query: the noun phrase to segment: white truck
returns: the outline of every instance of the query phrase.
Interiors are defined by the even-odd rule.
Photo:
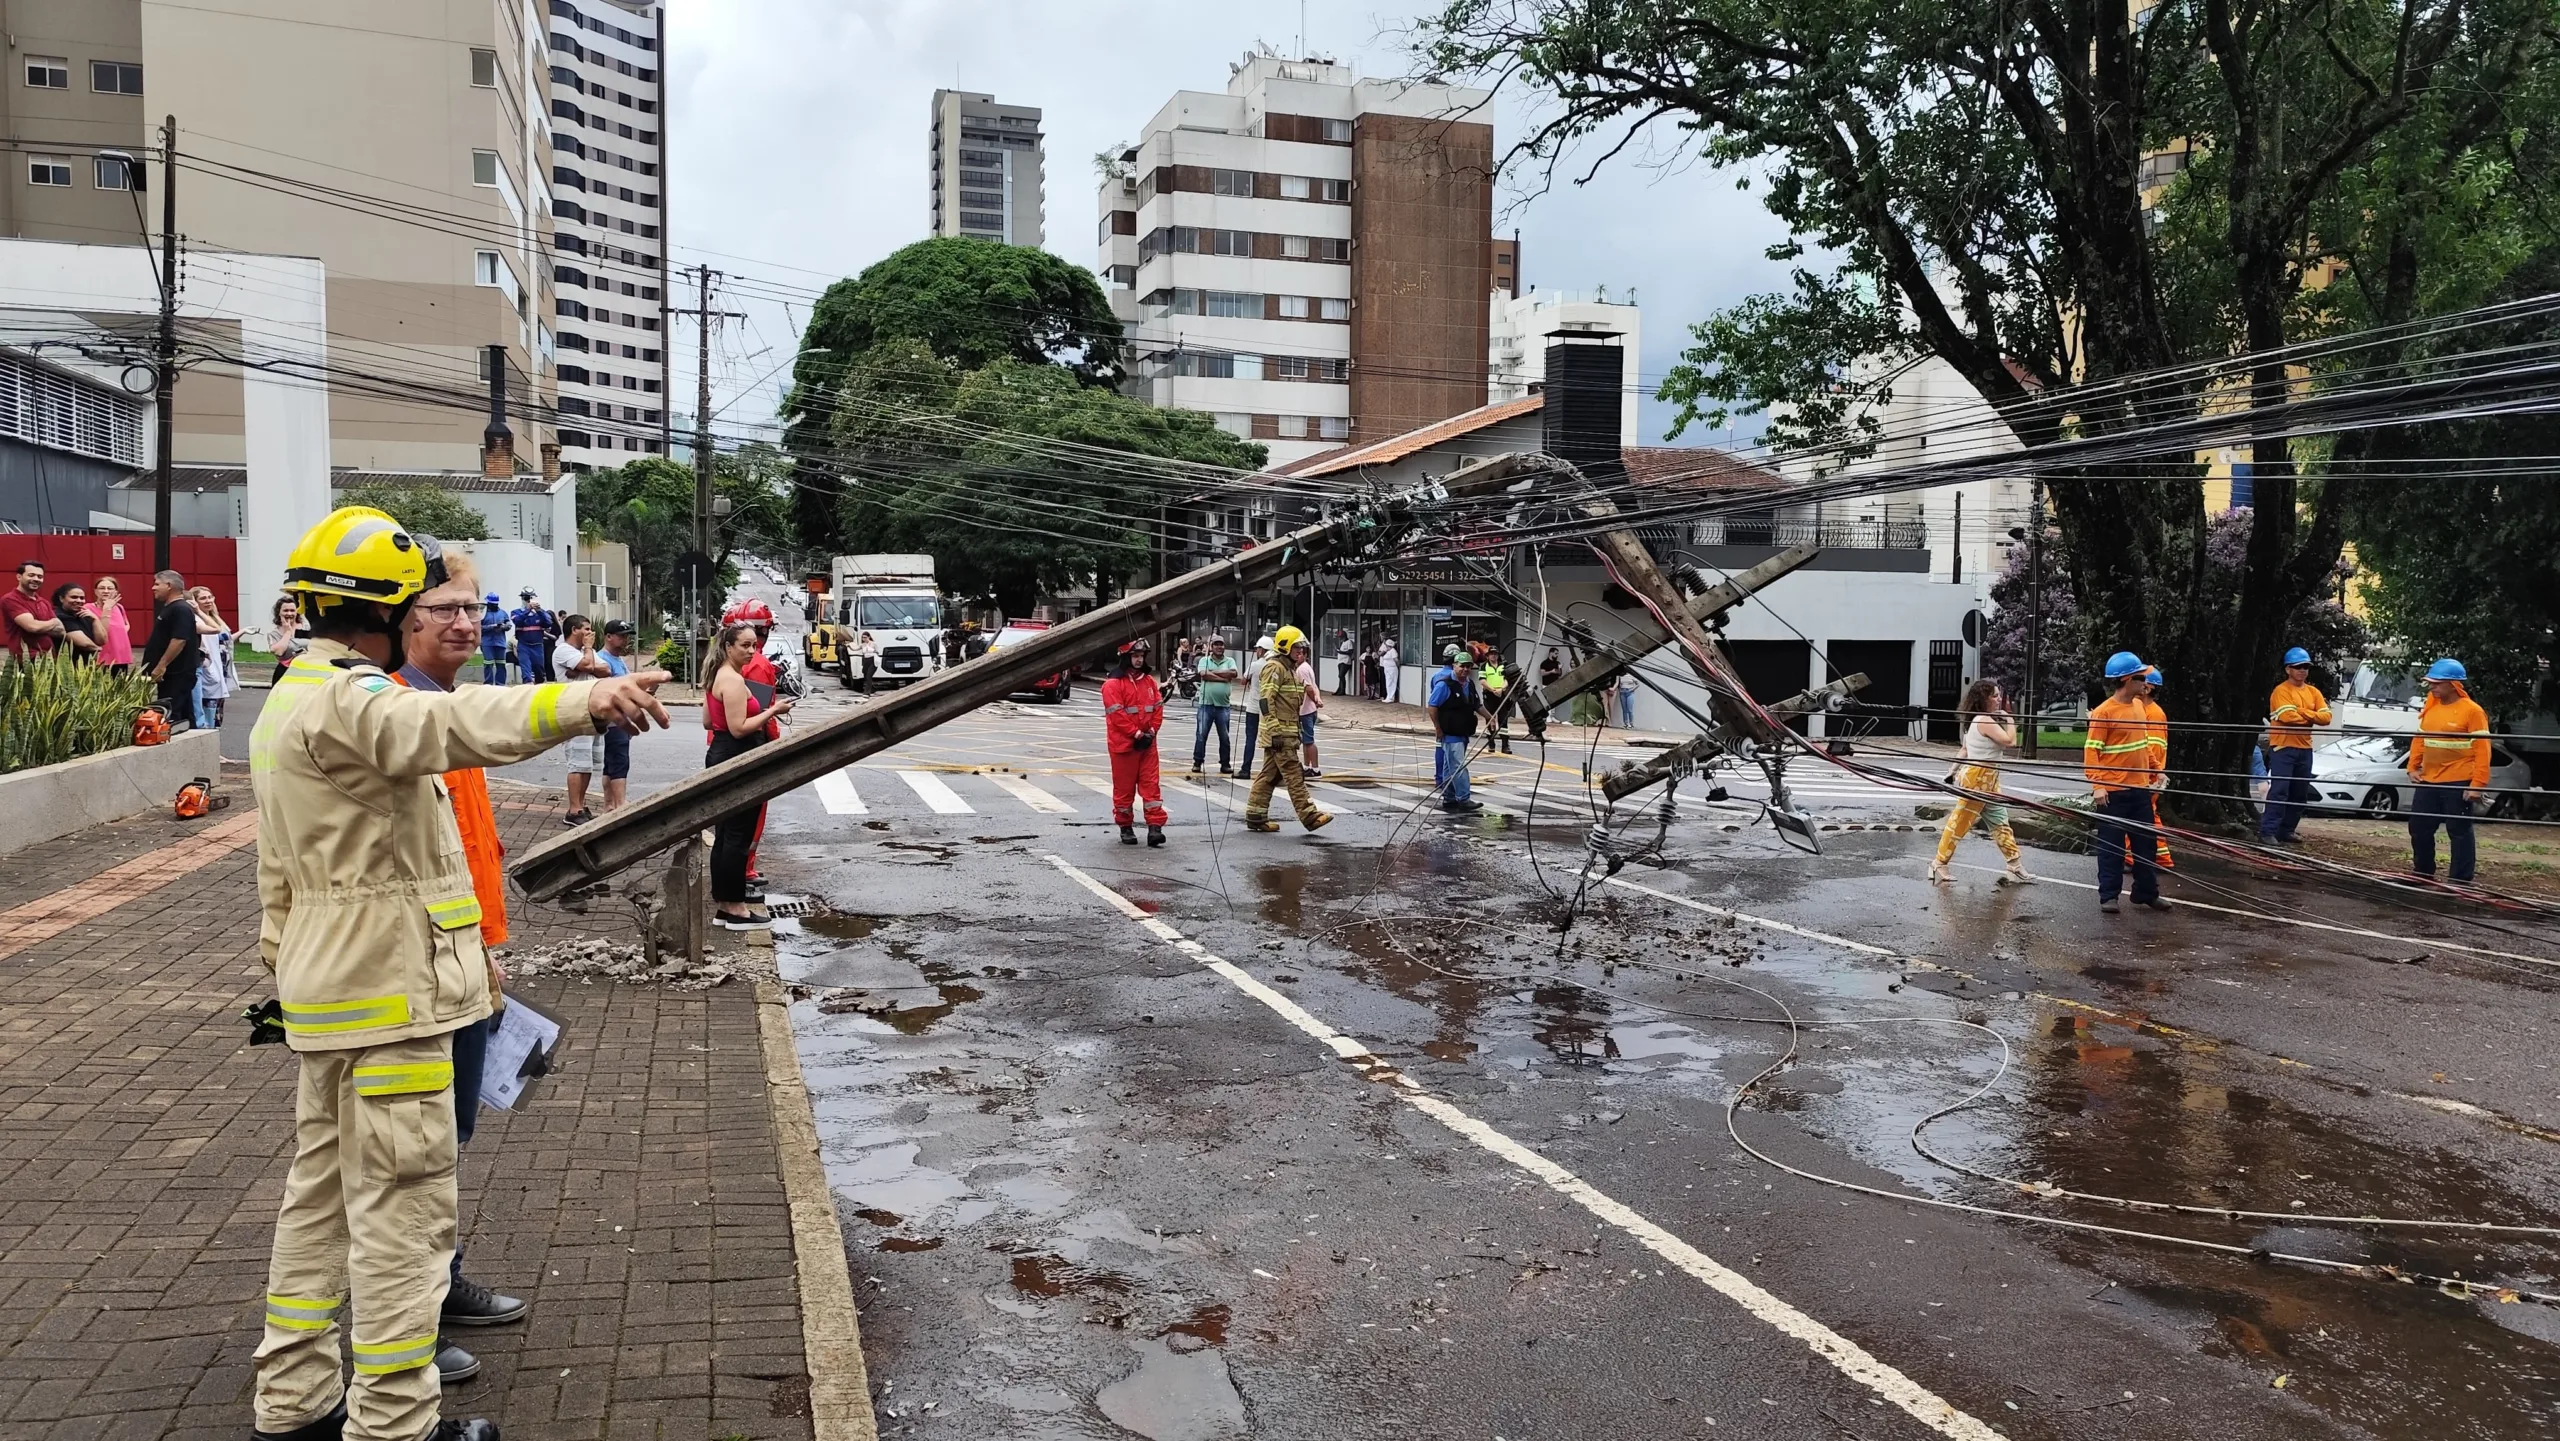
[[[831,573],[831,648],[849,687],[863,682],[859,652],[862,634],[869,632],[880,653],[876,682],[896,686],[931,675],[942,631],[943,599],[936,584],[933,557],[921,554],[867,554],[836,556]]]

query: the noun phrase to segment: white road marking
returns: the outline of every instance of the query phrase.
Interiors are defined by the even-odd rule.
[[[1069,803],[1023,777],[1004,773],[991,773],[987,778],[1035,811],[1048,814],[1072,814],[1075,810]]]
[[[1847,1339],[1575,1175],[1456,1106],[1427,1091],[1405,1074],[1378,1061],[1369,1046],[1328,1026],[1299,1005],[1057,856],[1045,855],[1047,862],[1160,940],[1186,954],[1354,1066],[1369,1080],[1386,1083],[1397,1096],[1453,1133],[1538,1180],[1741,1307],[1747,1314],[1805,1345],[1842,1373],[1938,1434],[1966,1441],[2001,1441],[2001,1433],[1933,1393]]]
[[[1074,782],[1107,798],[1113,797],[1113,788],[1109,782],[1089,775],[1075,775],[1070,777]]]
[[[928,772],[912,770],[894,772],[937,814],[974,814],[974,808],[938,777]]]
[[[1181,781],[1160,777],[1160,786],[1165,793],[1189,798],[1230,808],[1241,808],[1243,802],[1218,790],[1201,788]]]
[[[1684,897],[1619,877],[1608,877],[1607,884],[1634,891],[1683,907],[1826,943],[1863,954],[1901,960],[1900,953],[1881,947]]]
[[[2462,944],[2437,938],[2402,935],[2341,924],[2291,917],[2173,897],[2163,897],[2177,906],[2337,933],[2460,952],[2550,968],[2560,968],[2560,963],[2551,959]],[[2095,892],[2096,884],[2068,878],[2037,875],[2037,881]],[[1961,862],[1955,868],[1999,873],[1995,869]]]
[[[844,815],[863,815],[868,813],[868,808],[859,795],[849,773],[842,768],[820,776],[812,783],[820,800],[829,814]]]

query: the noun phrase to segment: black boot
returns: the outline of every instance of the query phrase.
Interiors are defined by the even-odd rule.
[[[1162,825],[1152,824],[1148,826],[1147,845],[1151,847],[1158,847],[1164,845],[1166,839]]]
[[[287,1432],[271,1433],[253,1429],[252,1434],[253,1441],[340,1441],[347,1415],[343,1398],[331,1412],[311,1422]]]
[[[441,1318],[446,1326],[493,1326],[511,1324],[522,1320],[529,1311],[529,1302],[495,1292],[467,1278],[459,1278],[452,1283],[442,1307]]]
[[[1137,837],[1132,825],[1124,824],[1119,827],[1119,841],[1125,845],[1137,845]]]

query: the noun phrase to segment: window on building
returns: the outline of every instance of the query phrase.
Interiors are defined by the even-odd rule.
[[[555,298],[555,313],[562,317],[584,319],[590,318],[589,308],[584,304],[565,297]],[[494,258],[494,252],[481,252],[490,255]]]
[[[1341,179],[1321,179],[1315,182],[1317,192],[1314,198],[1330,202],[1345,202],[1348,198],[1348,181]]]
[[[473,184],[494,187],[499,184],[499,154],[492,150],[475,150],[471,152]]]
[[[72,185],[72,167],[64,158],[38,155],[29,157],[29,180],[32,185],[68,187]]]
[[[1219,229],[1212,232],[1212,252],[1219,255],[1249,257],[1252,253],[1252,232],[1226,229]]]
[[[1253,418],[1250,413],[1237,413],[1219,412],[1214,415],[1214,422],[1218,428],[1242,439],[1252,438]]]
[[[1001,193],[975,190],[961,190],[959,194],[959,200],[962,205],[1001,210],[1004,203]]]
[[[26,84],[33,88],[68,89],[68,58],[29,55],[25,61]]]
[[[1326,119],[1322,122],[1322,137],[1325,142],[1350,144],[1352,138],[1352,122],[1345,119]]]
[[[1216,291],[1207,291],[1204,296],[1206,314],[1212,317],[1262,319],[1264,309],[1262,297],[1258,294]]]
[[[588,383],[589,373],[584,367],[561,365],[556,372],[560,381],[581,384]]]
[[[1343,238],[1312,237],[1310,258],[1321,261],[1343,262],[1348,260],[1349,239]]]
[[[1254,172],[1247,170],[1225,169],[1213,169],[1211,176],[1211,190],[1215,195],[1249,197],[1254,194]]]
[[[655,394],[660,391],[661,383],[657,378],[644,379],[640,388],[645,393]]]
[[[1280,176],[1279,191],[1281,198],[1288,199],[1311,199],[1311,181],[1309,177],[1292,175]]]
[[[1347,321],[1349,300],[1342,298],[1321,298],[1318,303],[1318,319],[1329,321]]]
[[[1279,314],[1282,319],[1308,319],[1310,311],[1310,302],[1308,297],[1300,296],[1280,296],[1279,301]]]
[[[128,163],[123,157],[93,156],[93,180],[97,189],[119,191],[131,189]]]
[[[1266,364],[1268,378],[1276,380],[1307,380],[1309,372],[1309,362],[1306,357],[1283,356],[1271,358]]]
[[[1233,357],[1233,367],[1235,378],[1243,380],[1260,380],[1265,378],[1265,360],[1262,356],[1247,354],[1239,354]]]
[[[470,52],[470,83],[475,87],[495,88],[498,82],[498,57],[495,49],[473,48]]]
[[[137,95],[143,94],[143,69],[142,65],[108,61],[92,61],[92,90],[99,93]]]
[[[1000,232],[1003,227],[1002,215],[965,210],[960,212],[959,222],[962,229]]]
[[[1001,188],[1004,179],[1001,171],[986,171],[963,168],[957,172],[958,183],[963,186]]]
[[[1317,358],[1310,362],[1310,379],[1318,382],[1339,384],[1348,382],[1349,359],[1344,357]]]
[[[660,352],[655,349],[648,349],[644,348],[641,352],[641,359],[648,362],[657,362],[660,358]]]
[[[1277,417],[1277,431],[1279,438],[1290,439],[1303,439],[1308,436],[1310,427],[1310,418],[1302,415],[1282,415]]]
[[[1318,428],[1320,438],[1331,440],[1349,440],[1351,429],[1350,417],[1336,416],[1319,417]]]
[[[1109,268],[1106,273],[1112,285],[1121,288],[1134,288],[1137,267],[1130,265],[1116,265]]]
[[[476,250],[474,254],[474,285],[495,287],[500,285],[503,261],[499,252],[492,250]]]

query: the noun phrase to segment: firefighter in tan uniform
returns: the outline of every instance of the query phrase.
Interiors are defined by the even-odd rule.
[[[311,1441],[498,1441],[492,1422],[441,1418],[433,1359],[457,1225],[451,1031],[492,1014],[492,990],[471,875],[441,775],[451,769],[513,763],[615,720],[639,729],[669,719],[652,694],[664,671],[584,683],[421,693],[391,680],[411,600],[444,580],[439,548],[375,509],[344,508],[307,533],[289,558],[286,585],[312,622],[313,640],[273,688],[250,740],[259,816],[260,953],[275,975],[282,1026],[298,1057],[297,1146],[275,1231],[263,1339],[255,1355],[255,1435]],[[354,1378],[342,1380],[340,1330],[348,1332]]]

